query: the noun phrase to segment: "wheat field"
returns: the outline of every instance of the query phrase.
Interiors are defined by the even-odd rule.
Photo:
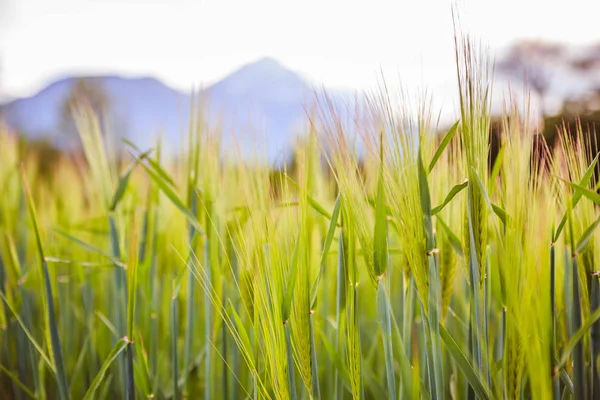
[[[385,90],[367,96],[358,119],[343,121],[324,95],[318,99],[310,130],[296,143],[294,164],[277,172],[264,163],[222,157],[221,132],[204,128],[200,109],[189,129],[184,153],[178,159],[164,159],[159,142],[153,149],[140,149],[130,142],[124,155],[107,145],[98,117],[83,101],[72,109],[81,140],[82,156],[61,156],[48,171],[39,170],[45,155],[20,150],[19,139],[3,127],[0,131],[0,397],[7,399],[245,399],[600,399],[600,287],[598,279],[600,235],[595,231],[600,221],[596,154],[591,153],[586,129],[564,133],[555,149],[538,143],[526,111],[509,104],[501,118],[501,149],[491,162],[489,142],[492,65],[487,54],[465,35],[456,34],[456,61],[460,114],[455,124],[442,130],[428,96],[420,97],[416,113]],[[364,146],[359,157],[356,142]]]

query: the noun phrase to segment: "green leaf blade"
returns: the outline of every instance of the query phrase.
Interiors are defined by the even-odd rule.
[[[95,393],[102,383],[108,370],[112,364],[117,358],[129,345],[130,341],[122,337],[115,345],[111,351],[107,356],[99,371],[93,380],[90,386],[84,395],[83,400],[91,400],[95,398]]]

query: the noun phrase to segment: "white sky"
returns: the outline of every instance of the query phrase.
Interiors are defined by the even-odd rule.
[[[433,87],[446,84],[454,78],[451,0],[371,0],[367,1],[307,0],[298,1],[270,0],[211,0],[197,1],[175,0],[0,0],[0,88],[6,95],[19,96],[32,94],[50,81],[69,74],[94,74],[117,73],[128,75],[152,75],[179,89],[190,90],[194,84],[208,84],[223,77],[241,65],[264,56],[274,57],[287,66],[315,80],[332,86],[361,88],[370,87],[376,82],[381,67],[387,77],[400,76],[403,82],[420,82]],[[464,28],[495,50],[521,37],[554,39],[566,42],[585,43],[600,40],[600,30],[597,24],[600,7],[599,0],[461,0],[459,4]]]

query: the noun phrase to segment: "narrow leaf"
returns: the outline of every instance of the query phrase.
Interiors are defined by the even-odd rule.
[[[428,183],[427,174],[424,168],[423,163],[420,152],[419,151],[418,162],[418,173],[419,185],[420,201],[422,210],[424,215],[428,216],[432,216],[430,193]]]
[[[599,194],[580,185],[571,182],[565,181],[568,185],[572,187],[577,193],[584,196],[595,203],[595,204],[600,205],[600,194]],[[573,204],[574,208],[575,204]]]
[[[397,398],[396,389],[396,383],[394,371],[394,363],[392,337],[392,332],[390,311],[390,307],[385,287],[385,278],[381,278],[378,283],[378,291],[377,296],[379,321],[382,337],[384,352],[384,357],[386,369],[386,376],[389,399],[394,400]]]
[[[455,134],[457,130],[460,120],[457,120],[452,126],[446,134],[441,142],[434,155],[429,165],[428,171],[431,172],[439,159]]]
[[[245,355],[247,360],[254,360],[253,349],[246,327],[230,300],[228,300],[228,313],[232,316],[236,326],[236,333],[240,340],[243,348],[242,351]]]
[[[317,200],[308,193],[304,193],[308,202],[314,210],[325,217],[330,220],[332,219],[332,215],[328,212],[326,210],[321,204],[319,204]],[[285,176],[289,179],[287,180],[298,189],[300,189],[300,187],[292,178],[287,175]]]
[[[147,156],[153,151],[149,150],[143,153],[142,150],[130,141],[125,138],[121,139],[140,155],[136,157],[140,160],[138,162],[145,160],[149,163],[152,168],[169,184],[174,187],[176,186],[175,183],[164,169],[160,165],[157,161]],[[158,152],[160,155],[160,147],[158,147]]]
[[[92,382],[83,399],[84,400],[90,400],[95,398],[95,393],[102,383],[106,374],[106,373],[112,364],[117,358],[127,347],[131,342],[127,339],[122,337],[115,345],[111,351],[108,355],[101,367],[100,370]]]
[[[384,179],[383,166],[381,166],[379,175],[375,213],[374,240],[373,244],[374,248],[373,260],[374,266],[374,270],[376,277],[379,277],[386,273],[388,267],[387,236],[387,221],[386,202],[384,184]]]
[[[600,319],[600,309],[598,309],[592,314],[591,314],[578,330],[572,335],[564,349],[563,354],[558,363],[559,368],[564,366],[567,362],[572,352],[575,347],[583,338],[588,332],[592,325]]]
[[[464,182],[456,185],[451,189],[442,203],[438,206],[432,209],[431,213],[434,215],[438,214],[455,196],[468,186],[468,180],[465,180]]]
[[[50,339],[50,344],[55,365],[60,397],[65,400],[70,398],[69,390],[63,358],[54,303],[50,276],[47,264],[45,259],[41,237],[34,204],[30,189],[27,181],[24,167],[21,163],[21,170],[23,185],[27,200],[30,217],[33,224],[37,246],[44,286],[44,295],[46,304]]]
[[[138,159],[136,159],[132,162],[131,162],[123,173],[119,178],[119,181],[110,206],[108,211],[114,211],[118,204],[124,194],[128,184],[131,174],[138,163]]]
[[[483,381],[463,353],[460,348],[451,336],[441,324],[439,326],[441,337],[445,344],[450,354],[479,398],[482,400],[492,399],[490,392]]]
[[[491,202],[491,206],[493,211],[503,223],[504,224],[506,224],[507,218],[507,213],[503,208],[496,204],[492,203]]]
[[[288,321],[284,326],[286,343],[287,357],[287,372],[288,378],[289,392],[291,400],[297,400],[297,394],[295,380],[294,366],[293,353],[291,341],[290,325]]]
[[[53,363],[49,357],[45,352],[42,347],[35,339],[15,310],[8,301],[4,294],[0,290],[0,296],[19,324],[23,330],[29,340],[34,347],[40,355],[42,359],[47,365],[51,372],[56,373],[56,371]]]
[[[326,265],[327,256],[331,246],[334,236],[340,212],[341,198],[341,194],[338,194],[335,202],[333,211],[325,241],[323,247],[322,253],[320,261],[318,274],[316,280],[313,285],[311,291],[311,309],[314,309],[316,302],[318,287],[321,278]]]
[[[592,237],[593,233],[596,228],[600,223],[600,217],[586,229],[579,240],[576,246],[576,253],[581,253],[586,247]]]
[[[287,285],[285,291],[284,301],[283,306],[283,320],[287,321],[289,318],[291,310],[291,304],[297,278],[298,272],[298,261],[299,257],[300,237],[297,237],[296,243],[294,251],[291,262],[289,275]]]
[[[598,161],[600,153],[595,156],[589,167],[588,167],[579,183],[579,186],[583,187],[587,185],[594,172],[594,169]],[[567,216],[566,210],[558,226],[553,239],[553,242],[556,242],[562,231],[565,225]],[[575,207],[578,203],[583,194],[577,191],[573,195],[571,201],[572,207]]]
[[[452,231],[439,215],[436,217],[437,221],[442,229],[442,230],[448,239],[450,244],[456,252],[460,257],[464,257],[463,248],[462,244],[460,240]]]
[[[504,158],[505,151],[506,147],[502,146],[499,151],[496,157],[492,170],[490,174],[488,185],[489,186],[488,191],[492,192],[492,190],[499,174],[501,169]]]
[[[142,163],[142,167],[146,170],[152,179],[157,185],[161,190],[171,201],[188,219],[190,223],[199,233],[204,234],[204,232],[201,225],[196,218],[196,217],[184,204],[171,186],[158,174],[152,169]]]
[[[479,187],[489,209],[491,211],[498,216],[501,221],[505,224],[508,218],[507,212],[501,207],[491,202],[488,195],[484,185],[481,179],[474,168],[471,169],[473,175],[475,178],[476,183]]]
[[[127,271],[128,275],[127,280],[128,285],[127,294],[128,297],[127,302],[127,308],[128,306],[127,315],[128,336],[132,341],[133,335],[134,321],[136,300],[137,284],[138,254],[136,251],[138,243],[137,242],[137,232],[134,219],[132,219],[132,228],[130,238]]]
[[[60,230],[56,230],[57,234],[58,233],[79,246],[89,251],[100,255],[106,258],[116,265],[121,267],[125,267],[125,265],[122,261],[117,259],[110,254],[96,247],[73,236],[65,232]]]
[[[0,365],[0,370],[6,374],[15,384],[29,396],[34,399],[36,399],[36,397],[34,393],[29,390],[25,384],[21,382],[17,376],[1,364]]]

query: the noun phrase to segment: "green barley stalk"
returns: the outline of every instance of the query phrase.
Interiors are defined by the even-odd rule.
[[[187,298],[186,311],[186,326],[184,344],[184,356],[183,373],[184,383],[185,391],[189,393],[189,373],[193,351],[193,340],[195,323],[194,322],[196,297],[195,292],[196,283],[192,274],[191,269],[188,269],[188,273],[187,280],[188,284],[186,294]],[[192,253],[196,246],[197,238],[195,229],[192,225],[188,223],[188,244],[191,251],[187,262],[192,262]],[[197,212],[197,196],[194,190],[192,191],[190,209],[195,216]]]
[[[569,201],[567,204],[567,221],[571,252],[572,282],[573,307],[572,322],[572,326],[574,330],[578,330],[582,325],[582,317],[580,291],[577,254],[575,250],[575,242],[573,228],[572,205]],[[574,397],[578,399],[583,399],[587,398],[586,393],[585,375],[583,342],[580,341],[575,347],[573,354],[573,371]]]
[[[489,118],[490,94],[490,71],[489,60],[484,52],[475,48],[472,39],[459,33],[457,20],[453,10],[453,16],[455,31],[455,55],[459,88],[461,117],[460,136],[468,173],[467,202],[467,210],[465,222],[467,266],[469,264],[471,291],[471,311],[473,327],[473,347],[472,352],[475,358],[477,367],[486,374],[489,369],[486,365],[487,355],[487,348],[483,345],[487,339],[484,335],[487,329],[487,319],[484,306],[484,286],[486,279],[486,269],[487,262],[485,258],[488,239],[488,209],[486,205],[486,196],[483,191],[488,184]]]
[[[374,232],[374,254],[373,256],[375,272],[378,276],[378,291],[377,296],[379,323],[382,334],[388,391],[388,399],[393,400],[397,398],[392,338],[391,315],[391,308],[388,293],[390,285],[386,277],[388,266],[388,239],[384,174],[384,166],[383,141],[381,138],[380,153],[380,170],[377,188],[375,231]]]
[[[555,249],[554,243],[552,243],[550,250],[550,286],[551,308],[552,338],[551,344],[552,368],[550,372],[553,384],[553,400],[560,400],[560,395],[559,374],[555,367],[555,363],[557,359],[557,350],[556,345],[557,339],[556,314],[556,272]],[[554,237],[555,232],[553,227],[552,237]]]
[[[53,363],[56,369],[56,376],[58,383],[59,394],[61,399],[65,400],[70,398],[69,387],[66,374],[57,323],[51,280],[47,262],[44,253],[40,230],[38,225],[35,207],[29,186],[27,180],[25,170],[23,164],[21,164],[21,173],[24,189],[26,194],[30,217],[35,235],[40,266],[44,284],[44,296],[46,307],[47,324],[45,327],[46,335],[50,339],[48,344],[52,351]]]
[[[127,293],[127,333],[130,343],[133,341],[137,292],[138,270],[138,266],[139,262],[137,249],[139,245],[137,238],[137,231],[135,225],[135,213],[132,219],[132,226],[130,234],[130,238],[129,255],[127,269],[127,280],[128,284]],[[135,393],[136,391],[134,373],[134,346],[130,345],[125,350],[126,354],[127,372],[127,398],[130,400],[135,400],[136,397]]]
[[[178,349],[178,343],[179,307],[178,301],[179,291],[178,284],[173,291],[171,299],[171,355],[172,363],[171,368],[172,374],[173,396],[174,400],[178,400],[181,398],[179,386],[179,372]]]
[[[429,282],[428,289],[427,319],[429,335],[427,339],[429,352],[431,359],[431,363],[429,367],[429,372],[433,376],[429,379],[434,383],[430,389],[433,399],[441,399],[445,398],[445,391],[442,383],[443,375],[442,352],[439,328],[442,306],[441,286],[439,280],[439,261],[432,224],[431,205],[428,180],[420,151],[418,159],[419,181],[419,188],[421,199],[421,205],[427,241],[426,247],[429,273],[428,282]]]
[[[335,350],[338,357],[342,358],[344,353],[343,346],[343,338],[342,333],[345,320],[344,318],[347,299],[348,285],[347,276],[348,278],[348,241],[343,224],[344,219],[342,215],[342,226],[340,229],[340,236],[338,248],[337,278],[336,291],[336,333]],[[339,372],[336,368],[334,376],[334,399],[340,399],[343,395],[343,386]]]

